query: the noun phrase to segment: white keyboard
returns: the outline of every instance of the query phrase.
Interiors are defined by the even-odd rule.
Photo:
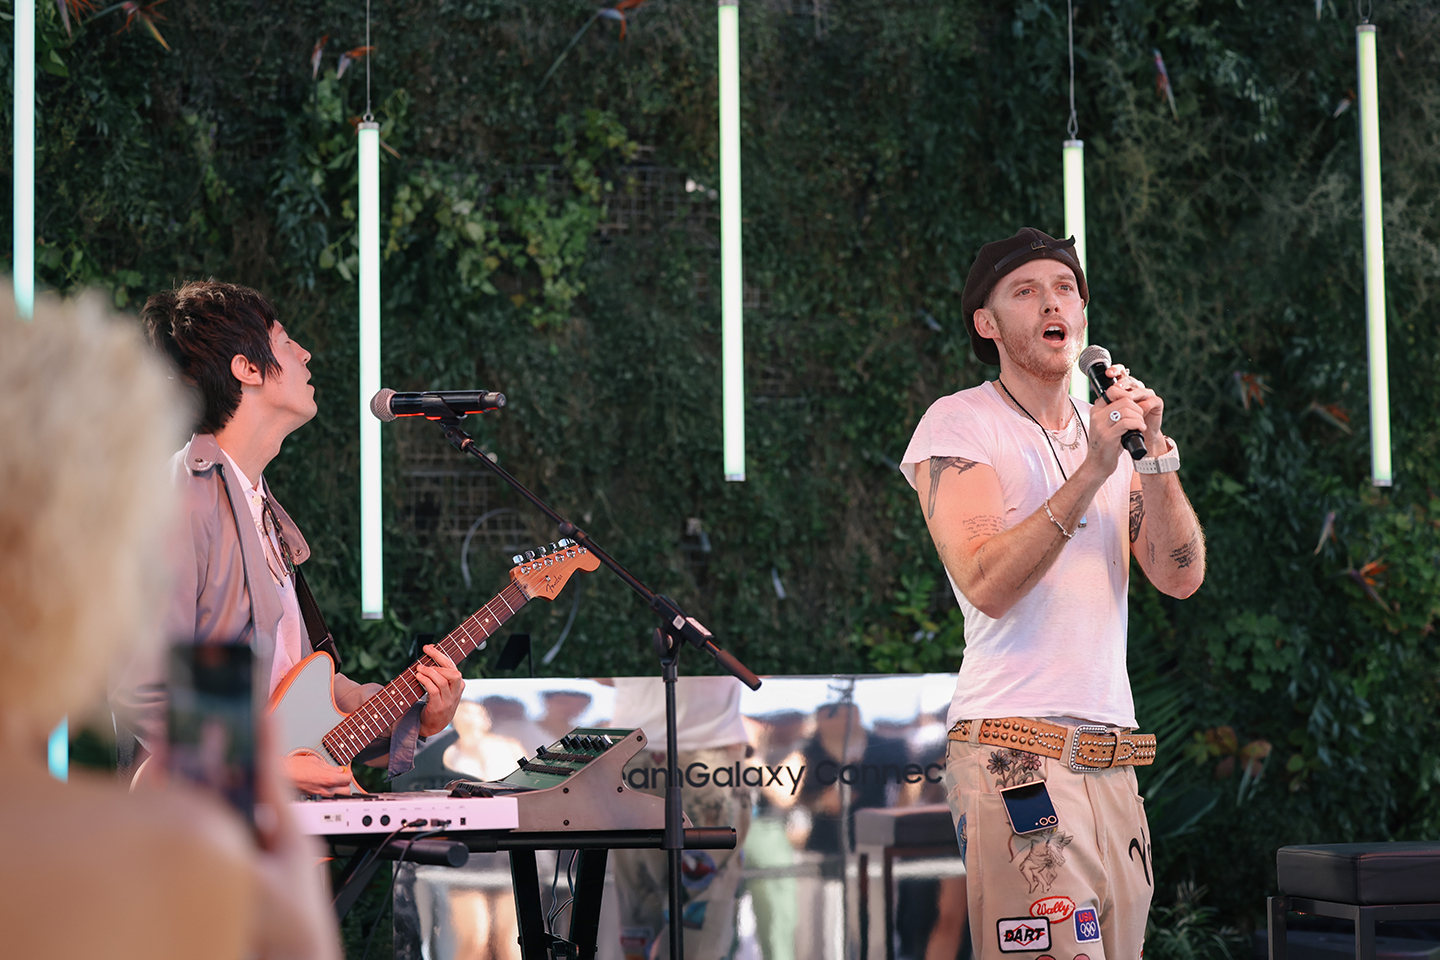
[[[334,835],[375,833],[388,834],[400,830],[402,836],[406,833],[443,828],[450,830],[512,830],[520,826],[516,797],[469,798],[452,798],[444,791],[375,794],[364,797],[342,797],[291,802],[291,809],[303,833],[315,835]]]

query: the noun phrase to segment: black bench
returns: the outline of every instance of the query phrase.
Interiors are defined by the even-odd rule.
[[[1277,850],[1277,874],[1280,896],[1267,898],[1269,960],[1288,960],[1287,913],[1293,912],[1351,920],[1355,927],[1355,960],[1376,960],[1376,924],[1380,922],[1440,919],[1440,842],[1390,842],[1288,846]]]

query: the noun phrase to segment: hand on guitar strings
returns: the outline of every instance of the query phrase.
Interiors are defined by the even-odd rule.
[[[457,666],[436,645],[430,644],[422,648],[434,663],[419,662],[416,666],[416,678],[427,691],[429,700],[421,715],[419,734],[426,737],[435,735],[449,725],[457,709],[465,688],[465,682]]]

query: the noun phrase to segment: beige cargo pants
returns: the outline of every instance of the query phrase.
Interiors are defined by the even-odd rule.
[[[1087,773],[1073,773],[1063,761],[1005,748],[950,740],[944,782],[968,876],[968,895],[973,951],[977,960],[1023,957],[1035,960],[1140,960],[1146,923],[1153,890],[1149,830],[1132,766]],[[1012,832],[999,790],[1043,778],[1059,818],[1057,827],[1022,836]]]

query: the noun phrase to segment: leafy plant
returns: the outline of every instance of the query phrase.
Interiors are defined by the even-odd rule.
[[[1215,907],[1201,904],[1208,891],[1206,887],[1197,885],[1192,881],[1182,881],[1177,885],[1174,903],[1168,905],[1151,907],[1145,942],[1145,955],[1156,960],[1230,960],[1244,955],[1244,940],[1233,927],[1220,925]]]

